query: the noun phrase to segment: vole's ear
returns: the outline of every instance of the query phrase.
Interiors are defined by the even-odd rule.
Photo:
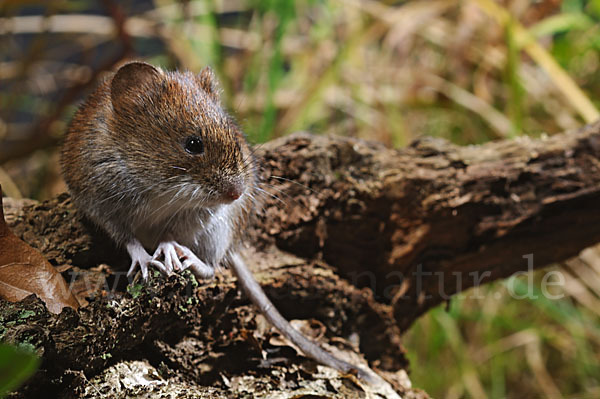
[[[138,93],[145,92],[151,83],[157,80],[161,76],[162,72],[158,69],[151,65],[143,62],[132,62],[126,64],[119,69],[114,76],[111,83],[111,100],[114,108],[117,110],[125,108],[135,102]]]
[[[201,72],[197,75],[197,79],[200,85],[205,91],[215,102],[220,103],[220,87],[216,77],[212,69],[208,66],[203,68]]]

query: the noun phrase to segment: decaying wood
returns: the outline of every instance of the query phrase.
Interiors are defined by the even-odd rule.
[[[39,299],[31,297],[20,303],[0,302],[0,340],[33,347],[44,359],[42,369],[19,393],[20,397],[130,397],[143,392],[155,398],[163,394],[184,391],[176,397],[238,398],[274,396],[282,398],[317,395],[334,398],[363,397],[371,388],[359,383],[354,376],[341,376],[302,357],[273,330],[239,292],[231,274],[225,270],[213,280],[197,283],[190,275],[152,278],[149,284],[128,284],[124,271],[114,266],[127,261],[127,254],[115,252],[107,238],[80,222],[67,194],[45,203],[22,206],[20,201],[5,200],[8,223],[15,233],[43,252],[62,272],[76,294],[86,293],[88,304],[76,312],[67,308],[58,316],[48,313]],[[301,320],[300,327],[336,354],[358,364],[368,359],[404,398],[427,398],[425,394],[410,388],[398,327],[393,323],[391,308],[374,300],[371,292],[358,289],[336,275],[330,266],[319,260],[306,260],[280,251],[274,246],[262,245],[262,250],[247,249],[244,253],[258,280],[288,319]]]
[[[404,330],[421,314],[459,291],[525,270],[530,266],[540,268],[573,256],[583,249],[600,241],[600,122],[577,131],[535,140],[525,137],[477,146],[459,147],[438,139],[424,138],[401,150],[389,150],[378,144],[351,139],[298,135],[269,144],[263,148],[266,183],[276,185],[269,191],[284,201],[270,198],[262,214],[258,234],[289,252],[323,259],[353,284],[371,288],[380,302],[393,304],[396,324]]]
[[[355,139],[298,134],[269,143],[256,150],[263,163],[264,201],[248,238],[248,260],[260,282],[286,317],[299,320],[316,319],[325,325],[327,333],[320,341],[347,355],[362,353],[406,398],[424,395],[409,389],[402,370],[406,367],[398,336],[421,314],[458,291],[527,269],[529,253],[536,268],[567,259],[600,240],[600,123],[578,131],[536,140],[526,138],[461,148],[440,140],[424,138],[401,150],[390,150],[378,144]],[[362,388],[346,379],[319,374],[314,364],[296,357],[291,347],[281,344],[236,290],[234,279],[225,271],[214,281],[201,282],[198,290],[189,279],[178,276],[155,278],[149,286],[135,285],[127,291],[127,282],[113,273],[128,260],[124,254],[116,252],[107,239],[80,222],[67,194],[51,201],[23,206],[14,202],[7,204],[8,225],[29,244],[41,250],[67,277],[80,276],[73,288],[96,295],[78,313],[69,310],[56,317],[48,314],[34,297],[17,304],[0,303],[3,324],[0,339],[31,344],[44,355],[44,370],[36,376],[37,381],[50,382],[57,395],[76,390],[72,397],[94,397],[87,378],[108,374],[112,367],[152,369],[172,385],[183,379],[215,397],[245,397],[250,385],[263,394],[285,391],[299,393],[301,388],[331,382],[324,392],[314,387],[301,394],[360,397]],[[110,272],[107,287],[90,290],[90,282],[103,281],[103,275]],[[27,309],[36,311],[25,320],[19,317]],[[35,382],[25,389],[34,392]],[[124,360],[141,362],[122,365]]]

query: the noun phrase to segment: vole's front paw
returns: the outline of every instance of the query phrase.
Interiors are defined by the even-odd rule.
[[[148,268],[150,264],[155,267],[164,274],[170,274],[166,267],[161,262],[156,260],[146,252],[146,250],[136,241],[127,244],[127,249],[131,258],[132,262],[129,270],[127,274],[128,277],[131,277],[139,266],[143,279],[147,281],[148,273]]]
[[[188,268],[190,268],[194,275],[200,278],[209,278],[214,276],[214,272],[213,268],[209,266],[198,258],[190,249],[185,246],[181,245],[174,241],[169,241],[160,243],[152,258],[153,262],[154,262],[164,263],[164,266],[168,273],[175,271],[182,271]],[[159,262],[162,257],[163,262]]]

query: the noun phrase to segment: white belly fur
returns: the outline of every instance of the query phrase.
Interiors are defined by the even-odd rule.
[[[200,211],[184,211],[158,223],[156,219],[147,218],[142,225],[135,229],[135,237],[152,253],[160,242],[174,240],[192,250],[202,261],[215,268],[226,254],[232,243],[233,235],[231,222],[234,210],[232,205],[221,205],[208,209],[204,209]]]
[[[226,254],[231,245],[233,237],[232,226],[231,221],[233,216],[231,213],[233,209],[232,205],[222,205],[212,211],[212,215],[202,222],[203,226],[195,231],[193,247],[190,247],[197,255],[201,259],[215,268]]]

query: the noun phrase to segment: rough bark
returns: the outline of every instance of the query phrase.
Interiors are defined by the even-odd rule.
[[[265,189],[282,200],[269,198],[260,220],[257,235],[296,255],[323,259],[354,285],[370,287],[380,302],[393,304],[396,324],[404,330],[421,314],[458,292],[527,269],[528,263],[524,256],[532,255],[534,269],[565,260],[600,240],[600,122],[579,130],[541,139],[524,137],[477,146],[459,147],[440,139],[424,138],[401,150],[390,150],[379,144],[352,139],[298,135],[268,144],[262,150],[265,167],[265,181],[275,187]]]
[[[600,123],[578,131],[536,140],[527,138],[460,148],[441,140],[424,138],[401,150],[390,150],[381,145],[350,138],[326,137],[298,134],[269,143],[256,150],[262,160],[264,201],[248,238],[248,259],[261,283],[284,315],[291,319],[317,319],[327,328],[321,341],[348,356],[361,354],[385,375],[406,398],[423,394],[408,389],[399,334],[426,310],[474,284],[488,282],[528,268],[524,255],[533,254],[535,268],[566,259],[600,240]],[[126,289],[127,281],[114,272],[128,260],[104,237],[80,222],[67,194],[42,204],[9,203],[6,212],[13,231],[39,250],[69,278],[77,276],[73,288],[90,296],[87,307],[53,316],[33,297],[19,304],[0,303],[3,340],[31,343],[44,357],[43,369],[22,393],[36,394],[36,386],[50,383],[54,393],[68,398],[72,387],[75,397],[94,397],[88,378],[114,372],[115,367],[160,369],[171,386],[184,380],[204,394],[220,397],[246,397],[251,386],[263,394],[281,392],[348,397],[360,396],[363,388],[342,378],[318,373],[315,365],[297,356],[270,331],[236,289],[234,279],[226,271],[215,280],[193,285],[193,281],[179,276],[154,279],[150,285]],[[322,331],[318,324],[304,323],[311,333]],[[108,285],[93,289],[92,282],[102,282],[108,273]],[[36,314],[23,320],[22,311],[34,309]],[[148,362],[123,365],[122,361],[136,359]]]

